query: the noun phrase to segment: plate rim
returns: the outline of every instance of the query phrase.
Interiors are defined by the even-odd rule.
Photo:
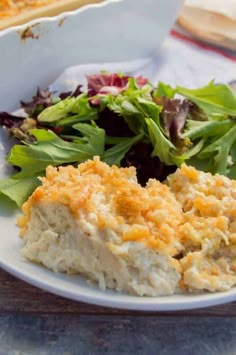
[[[3,260],[0,253],[0,268],[21,280],[31,285],[53,294],[73,301],[82,302],[93,305],[109,308],[134,311],[161,312],[176,311],[191,310],[215,306],[236,301],[236,288],[235,286],[228,291],[210,293],[192,294],[176,294],[168,296],[146,297],[148,296],[135,296],[127,294],[127,298],[119,300],[118,301],[119,295],[126,296],[126,294],[111,290],[114,292],[114,296],[105,291],[96,295],[96,291],[100,291],[97,287],[92,290],[92,295],[87,295],[82,292],[76,292],[74,293],[64,287],[60,287],[60,280],[52,284],[48,283],[36,276],[37,277],[32,276],[30,271],[26,272],[19,269]],[[47,269],[43,265],[37,264],[43,272],[49,273],[53,277],[55,273],[51,270]],[[175,302],[175,296],[184,296],[182,300]],[[193,296],[197,298],[190,301],[186,300],[188,296]],[[58,273],[60,275],[67,276],[66,274]],[[32,263],[26,260],[27,263],[31,264]],[[138,301],[132,301],[133,298]],[[83,278],[79,273],[78,275]]]

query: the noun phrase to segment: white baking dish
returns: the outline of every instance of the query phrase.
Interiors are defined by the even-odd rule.
[[[77,64],[90,63],[113,62],[129,60],[151,56],[160,46],[172,25],[183,2],[182,0],[107,0],[102,3],[89,5],[70,13],[65,13],[53,18],[45,18],[31,22],[27,25],[11,28],[0,32],[0,110],[15,110],[20,100],[29,98],[38,86],[45,87],[57,77],[66,67]]]

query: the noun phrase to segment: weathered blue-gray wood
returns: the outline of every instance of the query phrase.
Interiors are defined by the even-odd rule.
[[[66,314],[89,315],[135,315],[148,315],[148,312],[138,312],[125,310],[121,310],[95,306],[67,299],[45,292],[22,281],[1,270],[0,271],[0,313],[17,313],[17,312],[45,314]],[[236,302],[228,304],[194,310],[181,311],[181,313],[171,312],[150,312],[150,315],[161,316],[167,315],[198,316],[232,316],[236,317]]]
[[[231,355],[236,354],[236,319],[228,317],[217,317],[213,318],[203,317],[177,317],[109,316],[90,316],[56,315],[44,316],[20,314],[13,315],[0,315],[0,354],[29,355],[43,355],[48,354],[52,355],[87,354],[134,354],[189,355]]]

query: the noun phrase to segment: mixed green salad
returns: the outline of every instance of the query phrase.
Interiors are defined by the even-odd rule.
[[[144,186],[149,178],[156,178],[162,181],[172,172],[184,162],[206,172],[217,173],[236,179],[236,95],[228,85],[217,85],[212,81],[207,85],[198,89],[188,89],[180,86],[172,87],[162,82],[155,86],[143,77],[132,77],[121,74],[101,73],[87,77],[87,89],[83,91],[80,85],[72,92],[63,93],[56,97],[49,91],[38,90],[31,102],[20,102],[28,117],[17,116],[4,112],[0,112],[0,125],[8,130],[9,134],[18,140],[6,156],[6,161],[14,167],[15,173],[8,178],[0,181],[0,193],[8,197],[20,206],[40,183],[38,177],[43,176],[48,165],[58,166],[68,164],[78,164],[98,154],[104,162],[126,167],[135,165],[139,182]]]

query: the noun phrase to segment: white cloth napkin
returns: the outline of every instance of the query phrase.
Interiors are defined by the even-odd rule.
[[[94,64],[80,65],[69,68],[51,85],[50,89],[57,92],[72,90],[80,83],[86,83],[85,76],[104,70],[112,72],[122,72],[135,75],[142,75],[148,77],[154,84],[158,81],[163,81],[172,85],[180,85],[193,88],[205,85],[211,80],[215,79],[216,83],[228,83],[236,79],[236,56],[235,60],[224,57],[223,55],[209,49],[205,49],[196,44],[187,42],[176,38],[170,35],[165,41],[163,45],[156,55],[149,59],[141,60],[137,60],[132,62],[114,63]]]

